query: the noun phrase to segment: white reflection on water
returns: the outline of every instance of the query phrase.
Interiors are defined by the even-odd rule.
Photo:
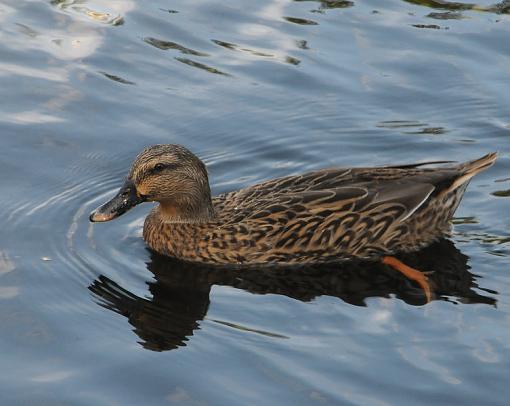
[[[81,60],[95,53],[102,45],[107,29],[114,29],[122,17],[136,6],[132,0],[106,1],[55,1],[48,5],[53,11],[53,23],[51,27],[44,26],[45,21],[23,19],[23,14],[16,9],[17,2],[10,0],[9,5],[3,3],[0,12],[0,23],[4,26],[2,40],[2,45],[9,48],[14,52],[30,52],[36,55],[41,52],[48,54],[51,58],[43,61],[38,68],[25,66],[26,60],[19,63],[0,63],[0,75],[19,76],[61,83],[69,83],[73,72],[84,67]],[[0,121],[21,125],[54,123],[67,121],[58,114],[69,102],[79,99],[79,91],[72,86],[63,86],[48,99],[34,108],[16,112],[0,112]],[[104,23],[111,24],[107,27]]]
[[[19,291],[20,291],[19,287],[11,286],[0,286],[0,299],[11,299],[19,295]]]
[[[440,364],[440,361],[433,359],[436,354],[430,354],[427,348],[422,347],[419,342],[411,346],[407,344],[397,349],[398,352],[404,360],[410,363],[414,368],[428,371],[448,384],[457,385],[463,382],[454,373],[452,369]]]
[[[8,273],[15,269],[15,265],[13,261],[10,259],[8,254],[4,251],[0,251],[0,276]]]
[[[43,70],[24,66],[7,63],[0,62],[0,75],[4,75],[8,76],[13,75],[25,76],[33,78],[42,79],[50,81],[60,82],[64,82],[68,81],[67,73],[64,69],[56,68],[48,68]]]
[[[260,9],[254,14],[263,22],[259,23],[243,23],[239,25],[238,30],[239,34],[248,40],[257,40],[257,44],[262,40],[271,46],[261,48],[259,45],[254,49],[248,49],[242,45],[233,47],[238,51],[241,51],[247,57],[244,59],[240,56],[229,60],[230,64],[235,65],[248,64],[255,57],[275,58],[286,63],[292,63],[288,53],[296,49],[296,41],[300,40],[291,35],[286,34],[280,25],[275,25],[274,22],[281,22],[281,24],[288,24],[284,22],[285,10],[291,3],[287,0],[275,0]]]
[[[62,381],[72,376],[73,374],[72,372],[68,371],[58,371],[54,372],[50,372],[37,375],[31,378],[32,381],[42,383],[46,383]]]
[[[0,251],[0,276],[4,276],[17,268],[14,263],[10,258],[8,254],[4,251]],[[13,286],[0,286],[0,299],[10,299],[15,297],[19,295],[19,291],[20,291],[19,287]]]

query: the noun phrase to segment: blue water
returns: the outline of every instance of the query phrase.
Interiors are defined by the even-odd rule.
[[[26,405],[255,404],[428,405],[433,404],[506,405],[509,397],[510,353],[510,226],[509,207],[510,187],[510,3],[388,0],[320,1],[262,0],[257,1],[5,0],[0,1],[0,186],[0,348],[4,372],[0,376],[0,404]],[[89,224],[88,213],[117,190],[134,157],[144,146],[156,143],[179,143],[187,146],[207,163],[214,194],[234,190],[265,179],[332,166],[395,164],[429,160],[467,160],[495,150],[501,153],[495,166],[474,178],[456,215],[453,238],[408,257],[409,262],[433,273],[437,299],[426,304],[418,287],[386,268],[366,265],[286,271],[222,271],[189,266],[149,253],[141,237],[142,223],[151,205],[141,206],[110,224]]]

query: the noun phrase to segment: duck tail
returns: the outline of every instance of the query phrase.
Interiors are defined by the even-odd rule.
[[[478,159],[466,162],[458,166],[458,168],[460,171],[460,175],[455,181],[453,185],[452,190],[459,186],[466,183],[473,177],[484,170],[485,170],[492,166],[495,162],[498,156],[498,152],[492,152]]]
[[[464,175],[470,175],[470,177],[474,176],[480,172],[488,168],[494,164],[498,156],[498,152],[493,152],[488,154],[487,154],[480,158],[472,161],[469,161],[461,165],[460,169],[464,172]]]

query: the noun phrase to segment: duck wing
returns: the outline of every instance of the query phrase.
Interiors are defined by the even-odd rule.
[[[304,255],[309,259],[322,260],[329,257],[334,258],[362,255],[366,257],[384,250],[384,236],[386,232],[390,233],[403,221],[421,207],[434,190],[434,186],[430,184],[399,181],[390,182],[366,182],[323,190],[290,191],[260,198],[255,201],[245,200],[243,205],[232,207],[224,207],[224,213],[228,211],[228,218],[214,231],[217,240],[221,240],[244,262],[299,262]]]
[[[291,176],[266,182],[222,196],[219,200],[221,220],[210,238],[220,240],[223,247],[241,263],[298,263],[304,261],[325,261],[352,257],[371,258],[400,250],[411,250],[430,243],[445,231],[450,217],[459,203],[466,185],[470,178],[493,163],[495,156],[489,155],[478,160],[452,166],[433,168],[421,168],[419,164],[396,167],[371,168],[330,169],[297,176]]]
[[[402,221],[410,216],[423,205],[435,189],[434,185],[427,183],[419,183],[399,180],[401,181],[377,182],[362,182],[345,186],[322,190],[315,190],[291,191],[274,195],[270,198],[259,199],[253,207],[247,207],[246,220],[258,220],[262,222],[277,223],[283,224],[296,218],[311,221],[331,216],[338,217],[345,214],[356,213],[367,215],[377,211],[378,206],[383,210],[389,210],[392,206],[398,214],[394,220]]]

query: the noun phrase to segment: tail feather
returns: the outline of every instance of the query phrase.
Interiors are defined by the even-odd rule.
[[[498,156],[498,152],[493,152],[488,154],[487,154],[480,158],[472,161],[469,161],[461,165],[461,169],[466,173],[472,173],[476,174],[485,169],[493,165],[496,160]]]
[[[492,166],[495,162],[498,156],[498,152],[492,152],[478,159],[466,162],[460,165],[458,168],[460,171],[460,175],[454,182],[450,189],[454,189],[467,182],[473,177],[484,170]]]

